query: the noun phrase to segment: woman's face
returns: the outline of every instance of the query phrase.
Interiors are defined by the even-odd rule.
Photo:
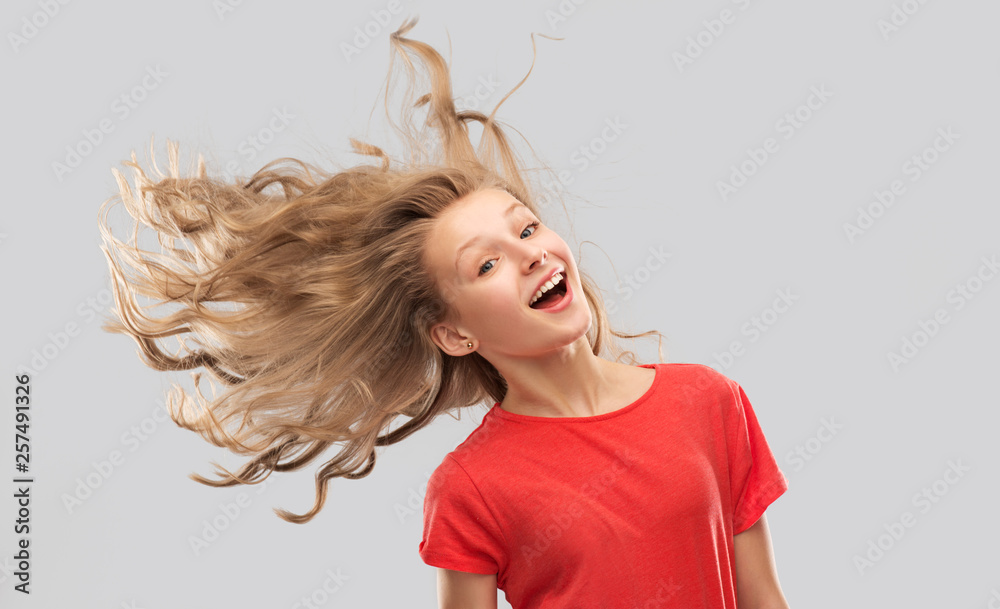
[[[425,247],[425,262],[453,313],[452,318],[432,329],[432,337],[442,350],[452,355],[461,355],[474,351],[466,345],[471,339],[475,350],[488,359],[498,356],[530,357],[542,355],[574,342],[591,327],[591,314],[583,293],[576,265],[568,246],[557,234],[541,224],[533,213],[513,196],[502,190],[488,189],[473,193],[455,201],[435,222]],[[548,309],[528,306],[540,286],[558,271],[564,276],[563,285],[553,289],[555,293],[566,291],[556,305]]]

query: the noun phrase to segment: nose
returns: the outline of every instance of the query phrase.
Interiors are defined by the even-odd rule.
[[[547,253],[543,248],[538,248],[528,256],[528,270],[533,270],[537,266],[545,265],[544,264],[547,258]]]

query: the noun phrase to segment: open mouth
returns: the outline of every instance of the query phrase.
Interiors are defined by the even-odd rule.
[[[564,271],[558,283],[542,294],[540,298],[528,306],[534,309],[545,309],[557,305],[567,293],[566,282],[566,277]]]

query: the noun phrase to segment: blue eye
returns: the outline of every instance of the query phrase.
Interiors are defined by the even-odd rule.
[[[479,267],[479,271],[478,276],[480,276],[492,269],[491,267],[485,271],[483,270],[486,265],[492,262],[496,258],[492,258],[484,261],[482,265]],[[529,224],[522,230],[521,235],[523,235],[527,230],[531,229],[537,229],[539,222],[533,222]],[[534,230],[528,235],[535,233]]]

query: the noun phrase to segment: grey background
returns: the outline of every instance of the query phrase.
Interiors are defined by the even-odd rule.
[[[156,136],[160,155],[166,138],[245,173],[286,154],[327,165],[362,161],[348,153],[347,137],[363,137],[388,67],[389,35],[409,14],[421,17],[411,35],[448,55],[449,33],[455,94],[465,107],[491,108],[529,70],[532,31],[565,39],[538,39],[538,60],[528,82],[500,109],[500,118],[522,132],[549,166],[569,171],[569,218],[553,207],[543,218],[580,250],[577,262],[605,288],[616,328],[663,331],[666,361],[709,363],[744,386],[791,489],[767,509],[780,581],[792,607],[998,607],[1000,595],[996,368],[1000,280],[983,270],[984,260],[1000,261],[997,196],[998,6],[996,2],[837,2],[507,2],[502,5],[403,0],[367,46],[348,60],[340,48],[390,3],[242,2],[223,13],[213,2],[70,2],[46,19],[42,3],[20,0],[3,5],[4,211],[0,221],[6,402],[13,404],[14,371],[32,367],[31,596],[14,592],[13,407],[3,408],[0,448],[7,476],[0,497],[0,605],[7,607],[301,607],[303,597],[325,607],[436,606],[435,572],[418,557],[423,484],[433,468],[480,422],[485,406],[457,420],[445,418],[383,453],[369,478],[333,482],[325,510],[307,526],[287,524],[270,511],[278,505],[300,513],[313,504],[312,470],[274,477],[266,487],[212,489],[187,479],[189,471],[211,474],[211,459],[233,468],[243,462],[162,419],[162,397],[171,380],[142,366],[129,339],[100,331],[97,310],[110,296],[106,263],[98,247],[97,208],[115,189],[110,169]],[[771,137],[779,149],[726,201],[716,186]],[[896,180],[907,190],[851,243],[843,228]],[[104,119],[114,126],[72,172],[59,176],[53,168]],[[940,309],[948,317],[908,362],[894,367],[888,359]],[[683,71],[674,60],[726,8],[734,18]],[[246,138],[265,130],[276,109],[294,116],[253,159],[239,151]],[[573,160],[615,119],[627,126],[585,169]],[[157,66],[164,75],[125,116],[121,102]],[[189,544],[213,520],[226,528],[199,554]],[[809,118],[787,140],[777,121],[797,109]],[[101,483],[73,510],[63,503],[90,476]],[[878,22],[915,6],[899,29],[884,37]],[[905,164],[923,153],[936,161],[914,181]],[[928,152],[940,128],[959,135],[944,152]],[[634,343],[644,361],[656,361],[656,339]],[[806,112],[811,87],[824,88],[833,96]],[[780,289],[795,295],[792,306],[768,312]],[[742,330],[756,317],[768,320],[767,331],[755,336]],[[897,540],[887,533],[906,511],[913,516]],[[883,549],[867,568],[856,564],[881,538]],[[96,468],[116,452],[122,457],[106,478]],[[32,20],[43,25],[20,46],[16,41]],[[961,477],[943,477],[951,461],[969,468]],[[380,144],[380,105],[371,123],[371,140]],[[719,357],[735,340],[744,348],[729,362]],[[972,300],[953,298],[959,284],[976,291]],[[670,254],[663,264],[650,260],[650,247]],[[222,506],[243,502],[232,519]],[[925,487],[936,501],[914,501]]]

